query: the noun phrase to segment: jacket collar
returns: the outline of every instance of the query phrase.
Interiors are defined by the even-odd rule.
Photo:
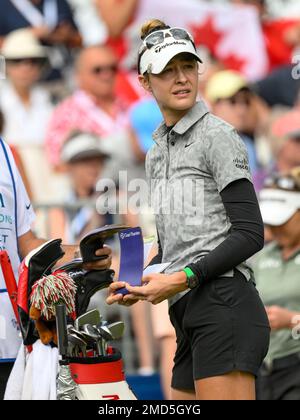
[[[178,134],[181,135],[185,134],[193,125],[206,115],[209,111],[206,105],[203,101],[200,101],[195,103],[195,104],[182,119],[179,120],[172,130]],[[156,142],[159,142],[159,139],[163,138],[167,134],[168,130],[166,125],[163,121],[154,133],[153,132],[153,137]]]

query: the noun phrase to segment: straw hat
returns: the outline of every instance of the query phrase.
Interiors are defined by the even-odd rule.
[[[20,29],[10,33],[10,34],[5,37],[1,50],[1,54],[7,59],[37,58],[47,58],[46,48],[41,45],[30,29]]]

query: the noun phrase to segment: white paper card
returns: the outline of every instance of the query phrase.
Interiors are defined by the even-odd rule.
[[[156,264],[149,266],[143,270],[143,275],[154,274],[160,273],[164,271],[171,263],[172,262],[168,262],[166,263]]]
[[[155,241],[155,237],[149,237],[144,239],[144,267],[147,264],[150,253],[152,248]]]

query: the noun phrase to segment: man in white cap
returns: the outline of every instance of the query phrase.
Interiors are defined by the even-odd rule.
[[[273,240],[257,257],[254,264],[254,270],[258,290],[265,305],[272,331],[270,342],[269,351],[266,357],[257,382],[257,394],[259,399],[268,400],[300,400],[300,344],[299,340],[300,302],[299,274],[300,264],[300,168],[296,168],[285,175],[275,176],[266,180],[265,187],[260,194],[260,204],[263,220],[271,231]]]
[[[102,142],[100,138],[90,133],[77,131],[71,134],[62,147],[61,159],[64,164],[70,183],[70,189],[64,198],[66,203],[75,205],[81,200],[82,202],[87,200],[91,202],[95,201],[96,185],[100,177],[103,170],[104,164],[108,157],[107,153],[103,149]],[[49,224],[52,237],[64,235],[62,238],[68,242],[77,242],[86,232],[102,225],[113,223],[110,215],[101,215],[96,212],[94,206],[90,206],[85,203],[81,207],[72,209],[53,209],[50,213]]]
[[[274,181],[273,188],[264,188],[260,193],[260,206],[263,218],[265,224],[271,226],[272,228],[280,227],[288,222],[292,217],[296,216],[300,207],[300,192],[295,188],[293,178],[280,176],[276,179],[276,176],[265,181],[265,185],[270,185],[270,183]],[[294,169],[299,171],[299,168]]]

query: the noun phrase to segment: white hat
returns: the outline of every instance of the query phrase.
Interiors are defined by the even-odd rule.
[[[5,38],[1,50],[1,54],[7,59],[37,58],[47,58],[46,48],[41,45],[30,29],[20,29],[9,33]]]
[[[205,93],[208,100],[213,103],[220,99],[228,99],[232,97],[237,94],[240,90],[248,87],[246,78],[241,74],[235,71],[229,70],[225,70],[216,73],[209,79],[207,84]]]
[[[265,188],[260,193],[260,207],[264,224],[272,226],[279,226],[283,225],[289,221],[300,208],[300,192],[268,188]]]
[[[96,136],[92,134],[88,133],[79,133],[68,139],[64,144],[61,151],[61,160],[66,163],[69,162],[74,162],[83,159],[98,157],[106,158],[108,155],[101,146],[101,140]]]
[[[144,74],[146,72],[157,74],[161,73],[166,66],[172,58],[181,53],[189,53],[193,55],[198,61],[202,63],[202,61],[198,55],[197,51],[195,49],[194,45],[191,41],[184,39],[176,39],[171,36],[165,38],[163,42],[150,48],[147,48],[140,58],[140,62],[139,67],[140,74]]]

